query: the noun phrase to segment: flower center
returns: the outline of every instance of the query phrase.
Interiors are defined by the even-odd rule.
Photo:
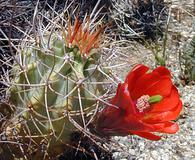
[[[139,111],[140,112],[144,112],[142,111],[150,107],[150,103],[149,102],[150,96],[148,95],[144,95],[140,97],[137,101],[136,106]]]

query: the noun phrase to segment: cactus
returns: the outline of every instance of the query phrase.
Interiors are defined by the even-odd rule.
[[[186,45],[183,52],[180,56],[180,61],[182,72],[182,80],[183,78],[186,82],[187,83],[194,81],[195,81],[195,37],[194,35],[190,43]]]
[[[67,26],[67,30],[61,29],[63,31],[53,33],[49,35],[45,35],[33,44],[24,46],[20,53],[17,56],[17,60],[11,72],[13,78],[9,88],[9,104],[15,107],[14,117],[18,117],[13,123],[6,128],[5,134],[13,141],[13,130],[19,138],[19,142],[24,144],[23,146],[14,147],[21,150],[19,152],[28,157],[29,153],[44,148],[42,144],[45,146],[46,150],[45,154],[52,155],[56,155],[62,152],[64,144],[69,143],[70,136],[73,132],[78,131],[78,127],[84,130],[86,129],[92,119],[93,112],[97,106],[97,98],[105,93],[103,86],[104,75],[98,66],[98,61],[100,56],[97,49],[100,35],[102,31],[102,27],[90,34],[89,21],[83,24],[76,18],[73,28],[71,25],[70,20]]]

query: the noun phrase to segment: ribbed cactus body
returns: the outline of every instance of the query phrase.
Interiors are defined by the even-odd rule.
[[[88,124],[90,117],[86,115],[92,112],[96,107],[97,97],[102,95],[104,92],[102,84],[104,77],[102,73],[98,71],[96,62],[98,58],[98,54],[95,49],[92,49],[87,57],[81,54],[77,46],[70,47],[66,47],[64,40],[55,38],[49,43],[51,43],[49,47],[43,43],[36,47],[24,48],[18,58],[20,64],[15,64],[13,71],[13,84],[10,89],[10,99],[12,104],[16,106],[17,110],[17,114],[19,114],[24,118],[26,123],[18,126],[19,130],[21,130],[22,135],[27,135],[38,143],[45,139],[49,142],[51,140],[50,144],[58,145],[62,142],[68,142],[71,133],[77,130],[71,119],[83,127]],[[47,38],[45,42],[49,42]]]

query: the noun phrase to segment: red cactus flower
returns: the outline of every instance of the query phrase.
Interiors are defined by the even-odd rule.
[[[90,20],[88,17],[85,23],[84,21],[83,24],[77,17],[75,21],[73,28],[71,25],[70,21],[69,20],[67,32],[68,33],[64,32],[63,31],[63,35],[65,39],[66,46],[70,47],[73,46],[77,46],[82,54],[84,55],[88,55],[88,54],[92,48],[97,48],[99,45],[99,38],[101,33],[103,29],[103,27],[101,27],[96,31],[92,32],[91,33],[89,28]]]
[[[108,136],[123,136],[131,134],[135,134],[144,138],[152,140],[158,140],[162,137],[153,134],[153,132],[157,132],[173,134],[179,130],[179,125],[171,121],[177,118],[182,108],[182,103],[179,96],[178,92],[176,88],[173,84],[171,80],[171,76],[169,70],[164,67],[159,67],[155,69],[151,72],[148,72],[149,68],[143,65],[138,65],[128,74],[124,83],[118,85],[117,93],[114,97],[110,102],[111,106],[108,106],[100,112],[98,116],[96,130],[103,135]]]

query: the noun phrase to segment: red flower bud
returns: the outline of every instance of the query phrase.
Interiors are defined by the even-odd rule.
[[[105,136],[123,136],[131,134],[135,134],[142,137],[152,140],[159,140],[161,137],[153,134],[153,132],[169,133],[171,134],[176,133],[179,129],[179,125],[171,121],[177,118],[182,109],[182,103],[179,96],[178,92],[176,88],[173,84],[171,80],[171,76],[169,70],[164,67],[159,67],[155,69],[151,72],[148,72],[149,68],[143,65],[138,65],[132,69],[127,76],[125,82],[118,85],[117,93],[114,97],[110,102],[111,105],[102,110],[99,114],[97,119],[96,130],[100,133]]]
[[[80,53],[86,56],[89,54],[90,50],[94,48],[98,48],[99,46],[100,36],[102,33],[105,27],[105,26],[100,27],[95,30],[97,31],[90,31],[90,21],[89,16],[86,21],[82,22],[77,17],[74,24],[74,26],[71,26],[71,24],[70,19],[68,25],[67,31],[66,33],[63,29],[63,34],[66,44],[67,47],[72,47],[77,46],[79,49]]]

